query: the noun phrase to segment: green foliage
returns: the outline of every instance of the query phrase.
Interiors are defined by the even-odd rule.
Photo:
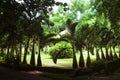
[[[72,56],[72,45],[71,47],[70,43],[66,42],[62,42],[64,41],[57,43],[48,50],[48,52],[51,56],[53,59],[56,55],[56,54],[60,49],[65,48],[67,48],[59,54],[58,58],[71,58]]]
[[[90,2],[90,0],[72,0],[72,2],[71,9],[75,11],[81,11],[79,12],[83,13],[91,7]]]
[[[59,32],[64,30],[66,26],[65,27],[66,21],[68,18],[69,18],[73,20],[74,19],[76,19],[74,14],[68,11],[65,12],[61,6],[59,6],[57,12],[52,15],[50,15],[50,19],[53,23],[54,21],[54,26],[50,27],[51,28],[51,32],[52,31],[59,33]]]
[[[2,52],[0,54],[0,61],[4,61],[6,54]]]

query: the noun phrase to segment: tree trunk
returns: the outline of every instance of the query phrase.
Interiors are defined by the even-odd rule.
[[[115,47],[113,47],[114,53],[114,59],[117,59],[118,57],[115,50]]]
[[[20,49],[18,55],[19,53],[19,61],[21,64],[21,60],[22,50],[22,44],[20,42],[19,47]]]
[[[76,56],[74,48],[74,45],[72,45],[73,55],[73,64],[72,62],[73,69],[78,69],[78,66]]]
[[[103,60],[106,60],[104,54],[104,53],[101,46],[101,55]]]
[[[10,58],[13,60],[10,62],[15,63],[16,59],[15,61],[15,54],[14,56],[15,51],[15,47],[12,45],[11,53]]]
[[[120,44],[119,46],[119,59],[120,57]]]
[[[88,49],[88,53],[86,65],[88,67],[90,67],[91,63],[90,54],[89,55],[89,51]]]
[[[7,59],[9,57],[10,53],[9,49],[10,51],[10,47],[8,45],[7,50]]]
[[[109,61],[110,59],[108,52],[108,48],[105,47],[106,53],[106,60]]]
[[[32,51],[30,63],[31,65],[35,65],[35,48],[34,50],[35,46],[34,48],[35,44],[35,40],[33,36],[33,40]]]
[[[41,56],[40,49],[40,44],[39,42],[38,54],[37,62],[37,66],[42,66]]]
[[[80,49],[80,53],[79,62],[79,67],[84,68],[85,67],[85,63],[83,55],[82,49]]]
[[[11,51],[11,57],[15,56],[14,55],[14,46],[12,44]]]
[[[15,47],[14,43],[15,45],[14,40],[13,38],[12,42],[11,47],[12,45],[11,49],[11,53],[10,58],[12,59],[11,62],[14,63],[15,63],[15,53],[14,55],[15,51]]]
[[[15,48],[16,55],[15,58],[16,56],[15,60],[15,64],[18,65],[19,65],[19,51],[16,45]]]
[[[3,47],[2,49],[1,47],[1,52],[0,53],[4,53]]]
[[[112,48],[110,46],[110,60],[113,60]]]
[[[18,50],[17,45],[15,48],[17,57],[16,55],[16,63],[18,66],[21,62],[21,51],[22,53],[21,49],[22,51],[22,47],[21,42],[18,47],[20,48]]]
[[[96,48],[96,60],[100,60],[99,50]]]
[[[27,64],[26,58],[27,56],[29,44],[30,38],[29,38],[26,45],[25,44],[24,56],[23,60],[23,64]]]

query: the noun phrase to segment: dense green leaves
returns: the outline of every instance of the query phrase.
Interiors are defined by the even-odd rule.
[[[28,49],[31,53],[31,64],[35,66],[35,59],[36,45],[38,48],[38,60],[37,62],[38,66],[42,66],[41,57],[41,51],[47,44],[47,46],[55,44],[61,41],[65,41],[69,42],[72,46],[70,46],[70,51],[72,48],[73,56],[73,68],[76,69],[78,68],[77,63],[75,50],[77,49],[80,53],[79,61],[79,65],[81,68],[85,67],[84,54],[84,50],[87,51],[88,58],[87,59],[86,66],[90,66],[91,61],[90,57],[90,53],[94,54],[98,55],[96,60],[100,60],[101,59],[99,55],[100,52],[102,56],[102,59],[107,59],[107,61],[113,60],[113,58],[117,58],[116,48],[120,47],[120,16],[119,18],[120,10],[120,1],[118,0],[112,0],[114,1],[108,0],[72,0],[72,4],[61,3],[63,2],[57,2],[54,0],[22,0],[22,2],[19,2],[15,0],[1,0],[0,3],[0,45],[1,53],[6,51],[7,48],[6,57],[9,59],[13,58],[13,62],[15,63],[19,60],[22,61],[20,60],[22,53],[23,55],[21,47],[24,46],[24,58],[23,62],[26,63],[26,58],[28,51]],[[65,45],[64,48],[57,48],[59,49],[57,53],[55,51],[52,53],[56,53],[55,54],[51,56],[55,56],[54,61],[56,63],[59,53],[66,51],[66,43],[62,43],[59,45]],[[57,11],[55,13],[53,7],[54,6],[56,6],[55,5],[59,6]]]

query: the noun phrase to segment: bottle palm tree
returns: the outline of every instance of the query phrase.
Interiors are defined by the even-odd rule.
[[[55,38],[56,34],[52,33],[47,34],[43,33],[39,36],[38,42],[39,46],[38,47],[38,55],[37,62],[37,66],[42,66],[41,53],[41,49],[43,49],[46,45],[58,43],[57,42],[62,41],[62,39]]]
[[[66,41],[70,42],[72,46],[73,56],[73,61],[72,65],[73,69],[78,69],[78,66],[76,56],[75,50],[76,46],[76,40],[75,35],[76,27],[78,23],[76,22],[73,23],[71,19],[67,19],[66,24],[66,30],[65,28],[66,34],[61,35],[61,38],[65,40]],[[56,56],[54,60],[58,60],[57,59],[57,56]],[[65,49],[58,51],[60,52],[64,50]],[[58,54],[60,54],[59,52]],[[53,61],[55,62],[57,61]]]
[[[76,27],[78,23],[79,22],[75,22],[73,23],[71,19],[68,19],[66,22],[66,28],[69,34],[67,38],[70,43],[71,43],[73,51],[73,64],[72,62],[73,69],[78,69],[78,66],[76,57],[75,50],[74,51],[75,47],[75,41],[76,43],[75,39],[76,41],[75,37]]]
[[[83,54],[83,50],[88,44],[87,45],[86,40],[89,34],[89,30],[88,25],[85,25],[81,26],[81,28],[77,29],[76,34],[76,39],[77,43],[76,41],[76,47],[80,52],[79,63],[79,67],[83,68],[84,66],[85,68],[85,63]],[[88,56],[89,57],[90,57],[89,53]],[[88,50],[88,52],[89,52],[89,51]]]

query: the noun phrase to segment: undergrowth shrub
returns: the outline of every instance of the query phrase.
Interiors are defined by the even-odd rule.
[[[118,59],[108,62],[107,63],[105,71],[107,73],[111,73],[117,71],[120,67],[120,59]]]
[[[99,61],[95,61],[91,64],[91,68],[96,72],[100,72],[100,71],[105,69],[106,63],[104,60],[97,60]]]
[[[95,61],[91,64],[91,69],[92,67],[93,71],[98,72],[104,71],[102,72],[108,74],[116,71],[120,69],[120,59],[116,59],[112,61],[107,61],[103,60]]]
[[[72,47],[70,43],[64,41],[60,41],[62,42],[57,43],[53,46],[49,48],[48,53],[50,54],[51,58],[52,58],[57,55],[57,51],[58,53],[60,49],[61,50],[63,48],[67,48],[61,52],[58,57],[59,58],[71,58],[73,54],[72,53]]]

